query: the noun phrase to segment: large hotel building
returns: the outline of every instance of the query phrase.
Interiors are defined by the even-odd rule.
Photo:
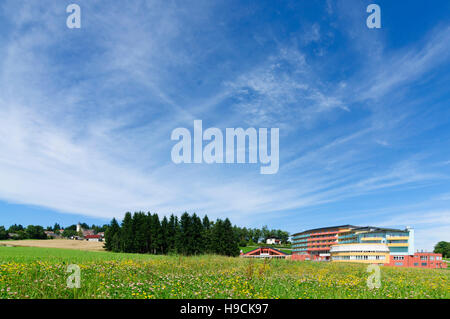
[[[292,259],[297,260],[330,260],[336,262],[350,262],[373,263],[395,266],[412,267],[441,268],[446,268],[446,263],[442,261],[442,256],[439,254],[414,252],[414,230],[408,226],[405,230],[398,229],[384,228],[368,226],[364,227],[349,225],[337,226],[313,229],[294,234],[292,237],[293,243]]]

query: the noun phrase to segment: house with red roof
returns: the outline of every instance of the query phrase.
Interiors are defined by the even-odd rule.
[[[103,241],[102,236],[100,235],[87,235],[83,237],[88,241],[99,242]]]

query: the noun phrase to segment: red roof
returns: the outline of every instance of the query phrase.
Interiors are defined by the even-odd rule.
[[[274,256],[285,256],[289,255],[277,249],[270,247],[260,247],[243,254],[245,256],[258,256],[262,254],[266,254],[270,256],[270,255]]]
[[[87,235],[84,237],[88,239],[91,238],[101,238],[101,236],[99,235]]]

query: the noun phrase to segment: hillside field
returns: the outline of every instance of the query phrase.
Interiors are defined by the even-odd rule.
[[[55,239],[54,239],[49,240],[14,240],[0,241],[0,246],[7,246],[30,247],[57,248],[82,250],[89,251],[104,251],[103,244],[104,246],[104,242],[93,242],[82,240]]]
[[[142,255],[36,247],[0,247],[0,298],[146,298],[450,298],[450,271],[443,269],[420,269],[381,267],[381,288],[369,290],[366,283],[369,274],[365,265],[275,260],[268,261],[207,255],[194,257]],[[81,268],[81,288],[68,288],[66,282],[71,273],[66,272],[69,264],[76,264]]]

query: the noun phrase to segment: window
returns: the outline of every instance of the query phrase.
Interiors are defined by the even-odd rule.
[[[426,260],[427,260],[427,256],[420,256],[420,260],[423,260],[421,261]]]
[[[427,266],[427,263],[421,263],[422,266]]]
[[[414,263],[414,266],[418,266],[420,264],[418,263]]]
[[[430,256],[430,261],[434,261],[434,256]]]
[[[404,260],[404,256],[394,256],[394,260]]]
[[[396,262],[395,265],[398,266],[403,266],[403,262]]]

